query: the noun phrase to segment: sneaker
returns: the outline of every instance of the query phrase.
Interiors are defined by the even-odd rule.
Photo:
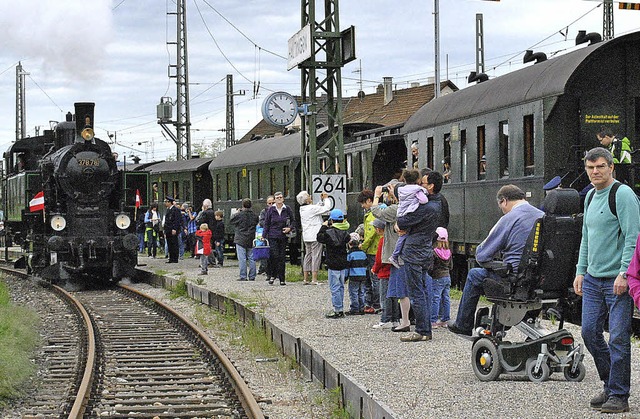
[[[348,316],[357,315],[359,315],[360,312],[355,310],[350,310],[344,313],[344,314]]]
[[[455,321],[451,320],[447,325],[448,330],[454,333],[459,335],[470,336],[472,335],[471,331],[465,331],[459,328],[455,323]]]
[[[608,397],[607,392],[603,390],[602,392],[595,396],[590,400],[590,407],[596,409],[600,409],[605,402],[607,401]]]
[[[381,314],[383,310],[382,308],[376,308],[378,309],[374,309],[374,314]]]
[[[602,405],[600,409],[601,413],[621,413],[629,411],[629,406],[628,401],[620,397],[616,396],[609,396],[606,402]]]
[[[395,267],[399,269],[400,267],[400,266],[396,258],[393,255],[389,257],[389,263],[393,265]]]
[[[286,284],[286,282],[284,281],[280,281],[280,285],[283,286],[287,285]]]
[[[385,329],[392,328],[393,326],[391,322],[380,322],[380,323],[373,325],[372,328],[377,329]]]
[[[428,341],[432,340],[432,336],[430,335],[422,335],[418,333],[414,332],[413,333],[401,337],[400,340],[403,342],[413,342]]]
[[[270,278],[268,281],[269,285],[273,285],[274,283],[274,279]]]
[[[238,278],[237,281],[247,281],[247,279],[245,278]]]
[[[367,306],[366,308],[365,306],[364,313],[367,314],[375,314],[375,309],[373,307]]]
[[[325,318],[332,319],[342,318],[346,315],[343,314],[345,313],[341,311],[339,312],[334,311],[325,315]]]
[[[434,323],[438,326],[436,327],[447,327],[447,321],[438,321]]]
[[[436,329],[440,327],[438,323],[439,322],[432,322],[431,324],[431,328],[434,329]]]

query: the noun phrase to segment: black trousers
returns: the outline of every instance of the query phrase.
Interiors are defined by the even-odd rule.
[[[172,235],[171,232],[165,232],[168,247],[169,255],[169,262],[178,262],[179,256],[179,239],[178,235]]]
[[[285,282],[285,272],[286,252],[287,238],[272,238],[274,239],[269,239],[270,253],[269,261],[267,267],[267,273],[268,277],[279,280],[281,282]]]

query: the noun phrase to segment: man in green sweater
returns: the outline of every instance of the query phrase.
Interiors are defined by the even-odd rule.
[[[640,231],[640,206],[634,192],[626,185],[613,186],[617,182],[613,177],[614,163],[612,154],[601,146],[587,152],[585,159],[585,169],[594,188],[586,197],[581,242],[574,286],[575,293],[582,296],[582,334],[586,347],[592,355],[600,378],[604,384],[603,391],[591,399],[590,404],[593,409],[600,409],[602,413],[619,413],[629,411],[628,401],[630,388],[631,362],[631,322],[634,302],[628,292],[626,272],[635,248],[636,240]],[[608,314],[609,343],[604,339],[603,331]]]

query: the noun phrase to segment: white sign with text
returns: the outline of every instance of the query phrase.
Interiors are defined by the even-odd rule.
[[[346,215],[347,211],[347,204],[346,197],[347,193],[346,189],[346,175],[336,174],[338,175],[312,175],[312,194],[313,202],[316,203],[320,201],[322,193],[326,193],[332,204],[331,209],[337,208],[342,210]]]

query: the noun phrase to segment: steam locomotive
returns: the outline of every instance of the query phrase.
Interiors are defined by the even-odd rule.
[[[68,112],[65,121],[58,123],[43,135],[17,140],[3,156],[7,173],[3,180],[7,240],[21,246],[22,255],[14,265],[51,282],[60,282],[68,280],[91,281],[101,280],[112,281],[133,277],[137,260],[138,239],[135,233],[135,221],[136,206],[146,197],[148,189],[148,172],[127,173],[118,170],[116,158],[108,144],[94,136],[94,103],[75,103],[75,116]]]

